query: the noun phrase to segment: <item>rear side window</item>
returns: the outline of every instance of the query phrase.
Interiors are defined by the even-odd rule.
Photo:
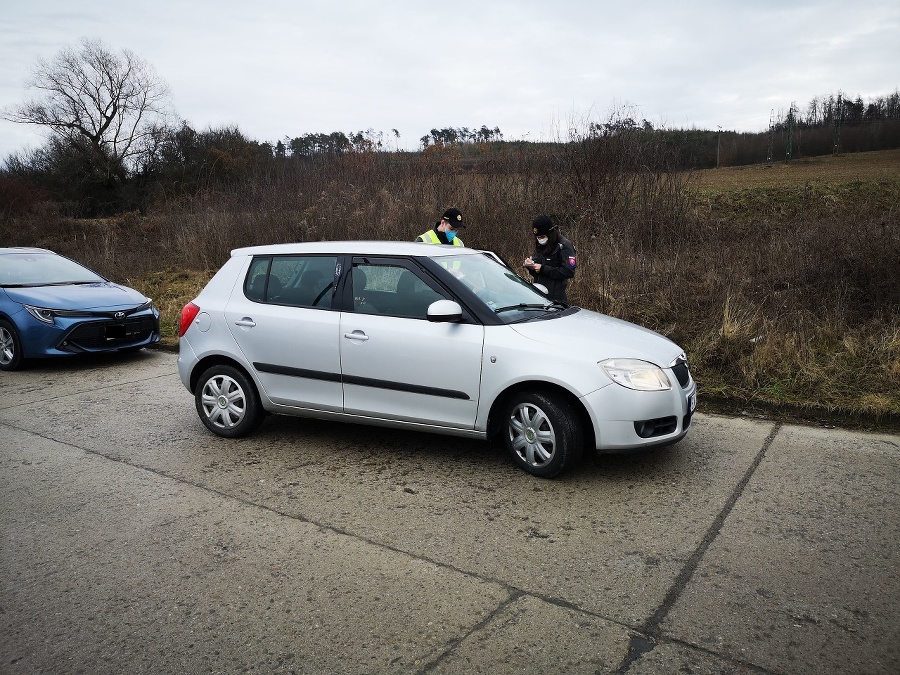
[[[302,307],[331,308],[336,260],[336,256],[295,256],[266,256],[255,258],[251,263],[245,283],[245,296],[254,301],[275,304]]]

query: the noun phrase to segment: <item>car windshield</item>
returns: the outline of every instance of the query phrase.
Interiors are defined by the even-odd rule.
[[[487,255],[459,255],[438,258],[438,262],[467,287],[505,323],[511,323],[545,317],[550,313],[556,313],[561,311],[567,306],[550,300],[527,281],[517,275],[514,271]]]
[[[73,261],[53,253],[30,252],[0,255],[0,286],[34,286],[96,283],[106,281],[102,277]]]

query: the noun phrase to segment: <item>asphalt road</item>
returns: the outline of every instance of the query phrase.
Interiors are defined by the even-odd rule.
[[[174,353],[147,351],[137,355],[48,363],[0,379],[0,673],[630,673],[900,673],[900,437],[698,414],[689,437],[675,447],[644,454],[593,458],[558,480],[538,480],[516,469],[500,446],[460,439],[274,417],[250,438],[234,441],[216,438],[204,430],[176,373]]]

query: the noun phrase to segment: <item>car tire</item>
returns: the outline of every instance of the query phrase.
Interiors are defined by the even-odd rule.
[[[570,403],[558,395],[542,392],[521,392],[513,397],[508,403],[504,417],[505,429],[504,436],[507,447],[516,463],[527,472],[539,477],[550,478],[555,477],[576,463],[580,459],[583,449],[583,435],[575,412]]]
[[[0,370],[7,371],[14,371],[23,367],[25,360],[23,357],[21,342],[16,329],[11,323],[5,320],[0,320]]]
[[[232,366],[222,364],[213,366],[204,371],[198,382],[195,393],[195,403],[197,412],[204,425],[215,434],[227,438],[237,438],[248,434],[258,427],[264,419],[264,413],[258,393],[252,381],[240,370]]]

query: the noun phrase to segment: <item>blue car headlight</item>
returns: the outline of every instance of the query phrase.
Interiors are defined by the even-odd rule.
[[[22,306],[35,318],[45,324],[54,325],[54,317],[76,317],[91,316],[90,312],[79,310],[63,310],[39,307],[26,304]]]
[[[135,309],[133,313],[135,313],[150,309],[155,316],[159,316],[159,312],[153,303],[152,299],[148,299],[147,301]]]
[[[618,384],[631,389],[643,391],[663,391],[671,389],[671,383],[663,370],[654,364],[646,361],[635,359],[618,359],[614,358],[598,362],[598,364],[611,379]]]
[[[35,318],[45,324],[53,325],[55,317],[64,317],[68,318],[85,317],[93,317],[97,314],[84,310],[67,310],[39,307],[26,304],[22,306]],[[150,309],[155,316],[158,316],[158,311],[153,304],[152,300],[148,300],[132,311],[132,314]]]

